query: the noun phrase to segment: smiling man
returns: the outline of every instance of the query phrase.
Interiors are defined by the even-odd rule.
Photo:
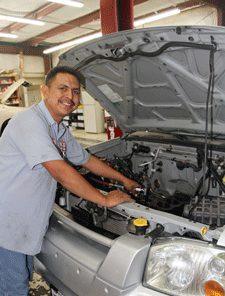
[[[113,207],[125,201],[133,202],[129,195],[118,190],[110,192],[106,197],[93,187],[71,166],[64,160],[67,159],[75,165],[81,165],[96,174],[120,181],[129,191],[134,192],[134,188],[140,185],[127,178],[84,150],[64,125],[61,120],[78,107],[80,95],[80,84],[75,72],[71,69],[66,67],[55,67],[48,73],[45,84],[42,88],[44,99],[41,103],[32,106],[28,109],[17,113],[9,123],[0,139],[0,249],[0,295],[14,296],[19,295],[28,295],[29,279],[32,272],[32,256],[40,252],[42,243],[53,209],[57,182],[59,182],[69,190],[80,197],[106,207]]]
[[[58,68],[52,70],[53,73],[46,80],[46,84],[42,88],[42,92],[44,96],[45,100],[45,104],[50,113],[56,122],[60,123],[63,117],[74,111],[79,105],[80,91],[80,87],[79,82],[77,78],[71,74],[67,73],[58,73],[55,77],[52,77]]]

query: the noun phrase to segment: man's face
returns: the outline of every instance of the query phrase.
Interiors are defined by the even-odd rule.
[[[72,112],[78,107],[79,103],[80,92],[79,83],[78,79],[74,76],[70,74],[66,73],[58,73],[55,78],[52,82],[50,86],[44,85],[42,88],[42,92],[44,96],[45,100],[46,107],[47,107],[54,120],[59,123],[65,116]]]

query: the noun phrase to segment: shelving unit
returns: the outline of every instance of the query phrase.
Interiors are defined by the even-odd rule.
[[[80,129],[84,129],[85,125],[84,124],[83,107],[81,104],[75,111],[69,115],[65,117],[64,117],[63,121],[65,125],[69,128]]]
[[[81,105],[71,114],[71,118],[72,120],[71,125],[74,126],[78,129],[83,129],[85,128],[84,121],[83,109],[83,105]]]
[[[17,77],[13,72],[11,73],[1,73],[0,76],[0,96],[2,96],[5,91],[14,83],[17,81]],[[17,89],[11,96],[9,99],[9,105],[18,106],[20,106],[20,99],[19,90]]]

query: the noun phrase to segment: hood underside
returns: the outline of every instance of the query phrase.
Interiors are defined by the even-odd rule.
[[[125,132],[130,132],[144,130],[178,130],[192,132],[205,132],[206,128],[216,134],[224,134],[225,112],[225,27],[208,27],[186,26],[184,27],[170,27],[148,28],[137,30],[130,30],[107,35],[75,47],[60,56],[59,65],[71,66],[76,70],[83,86],[116,120],[121,129]]]

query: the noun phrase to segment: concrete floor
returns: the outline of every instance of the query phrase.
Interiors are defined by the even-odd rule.
[[[93,134],[95,133],[87,133],[83,130],[73,130],[75,131],[71,131],[74,136],[79,143],[80,143],[82,147],[86,148],[89,146],[91,146],[108,140],[108,138],[107,133]]]
[[[35,272],[34,272],[33,276],[33,280],[30,283],[29,295],[32,296],[47,296],[51,295],[50,290],[50,289],[49,285],[45,282],[43,278]]]
[[[73,135],[81,145],[84,148],[103,142],[108,140],[107,133],[96,134],[88,133],[87,133],[83,130],[75,130],[71,131]],[[50,287],[48,285],[43,279],[41,276],[34,272],[33,281],[30,282],[30,287],[29,294],[32,296],[49,296],[51,295],[50,291]]]

